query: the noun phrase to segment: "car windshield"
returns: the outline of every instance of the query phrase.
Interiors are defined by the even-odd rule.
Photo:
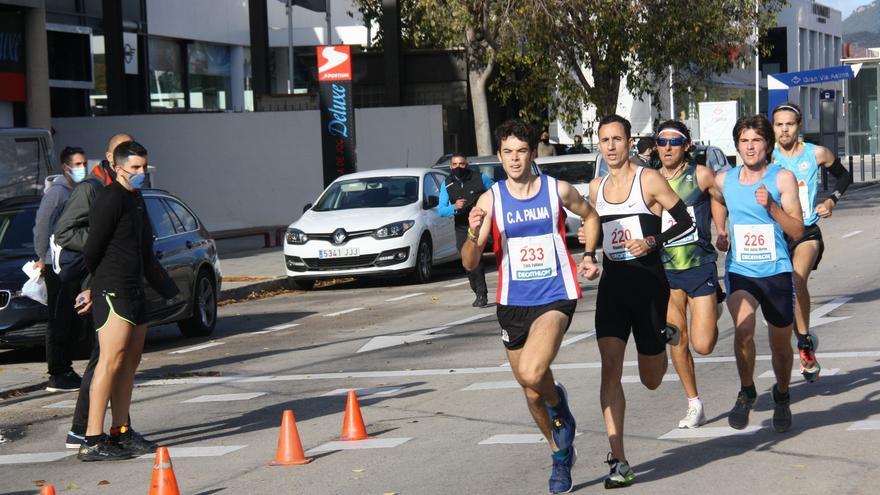
[[[35,224],[36,210],[32,209],[25,209],[21,210],[8,211],[0,213],[0,256],[12,256],[30,253],[34,254],[33,233],[33,229]]]
[[[593,177],[595,165],[595,161],[572,161],[570,162],[544,163],[540,164],[541,172],[557,179],[566,181],[573,184],[588,183]]]
[[[367,208],[396,207],[413,203],[419,200],[419,177],[407,176],[397,177],[372,177],[359,179],[345,180],[333,183],[324,193],[313,208],[314,211],[331,211],[348,209]]]

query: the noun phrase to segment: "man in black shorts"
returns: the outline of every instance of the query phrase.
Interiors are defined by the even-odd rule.
[[[555,382],[550,368],[572,319],[581,291],[577,279],[579,270],[568,252],[565,240],[565,207],[584,218],[589,226],[598,229],[598,216],[570,184],[545,175],[532,175],[531,166],[536,153],[536,142],[533,129],[519,120],[504,122],[496,131],[498,154],[508,178],[495,184],[480,197],[469,215],[468,240],[461,249],[463,267],[470,271],[476,266],[491,234],[499,273],[496,309],[502,337],[513,374],[522,388],[532,417],[551,447],[553,466],[549,482],[550,493],[566,493],[572,489],[571,469],[576,459],[574,444],[576,422],[569,408],[565,387]],[[582,263],[581,270],[589,280],[598,276],[598,267],[588,258]],[[596,236],[587,239],[594,247]]]
[[[611,471],[605,481],[605,488],[629,486],[636,478],[624,454],[623,438],[625,398],[621,382],[626,345],[630,334],[634,335],[638,352],[639,374],[643,384],[652,391],[660,385],[667,368],[666,343],[677,344],[678,329],[667,325],[666,317],[670,291],[660,254],[663,243],[693,231],[693,221],[685,205],[658,171],[630,163],[628,152],[632,144],[630,122],[617,114],[600,119],[598,132],[600,153],[609,166],[609,174],[590,183],[590,199],[599,215],[603,236],[603,273],[599,283],[596,314],[596,332],[602,363],[601,404],[611,450],[606,459]],[[666,209],[676,223],[668,230],[661,232],[661,213]],[[589,247],[584,258],[596,255]],[[585,226],[587,238],[592,237],[589,229]]]

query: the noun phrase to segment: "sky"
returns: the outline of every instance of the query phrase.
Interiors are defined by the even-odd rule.
[[[873,0],[825,0],[820,2],[823,4],[839,10],[842,12],[842,19],[846,19],[852,12],[856,8],[860,6],[869,4]]]

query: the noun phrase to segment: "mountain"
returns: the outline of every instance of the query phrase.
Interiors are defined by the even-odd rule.
[[[854,42],[863,47],[880,47],[880,0],[875,0],[871,2],[855,9],[842,23],[843,38],[845,42]]]

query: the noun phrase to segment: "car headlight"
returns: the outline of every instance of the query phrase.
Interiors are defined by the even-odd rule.
[[[377,239],[384,239],[398,237],[402,236],[407,231],[414,226],[414,220],[406,220],[408,221],[397,222],[383,226],[374,232],[373,237]]]
[[[286,235],[286,242],[289,244],[295,244],[299,245],[304,244],[308,241],[308,237],[305,233],[300,230],[293,228],[288,228]]]

